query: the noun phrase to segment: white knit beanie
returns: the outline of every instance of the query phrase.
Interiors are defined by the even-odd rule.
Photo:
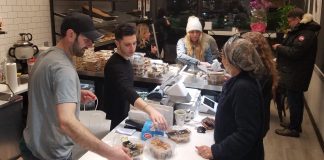
[[[198,18],[194,16],[190,16],[188,19],[186,30],[186,32],[193,31],[193,30],[197,30],[202,32],[202,26]]]

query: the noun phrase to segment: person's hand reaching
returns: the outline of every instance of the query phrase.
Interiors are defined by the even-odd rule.
[[[200,156],[206,159],[213,159],[213,157],[212,152],[210,147],[203,145],[205,146],[196,146],[197,151]]]
[[[112,147],[111,154],[110,154],[106,157],[110,160],[132,160],[132,159],[129,154],[129,150],[127,148],[123,147]]]
[[[149,110],[148,113],[155,127],[157,127],[157,128],[162,130],[166,130],[168,126],[167,123],[167,122],[164,116],[159,112],[155,109],[153,107],[149,106],[148,109]]]
[[[88,103],[88,102],[96,100],[97,98],[95,94],[88,90],[81,90],[81,103],[84,104]]]
[[[202,65],[208,68],[209,67],[211,67],[211,64],[207,62],[199,62],[199,65]]]

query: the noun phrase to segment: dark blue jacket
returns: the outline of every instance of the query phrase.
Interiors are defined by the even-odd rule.
[[[260,160],[264,159],[263,143],[264,123],[265,125],[264,111],[261,87],[255,79],[245,72],[241,72],[240,74],[230,79],[225,83],[219,102],[215,119],[215,129],[214,134],[215,144],[211,146],[214,159],[223,160]]]

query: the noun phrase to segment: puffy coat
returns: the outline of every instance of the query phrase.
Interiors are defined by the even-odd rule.
[[[299,91],[307,91],[311,78],[314,66],[316,56],[317,48],[317,36],[320,29],[320,25],[313,21],[312,18],[307,20],[308,19],[303,18],[302,23],[300,23],[289,32],[287,36],[283,41],[282,45],[278,46],[276,50],[277,56],[277,68],[279,72],[280,79],[279,86],[290,90]]]

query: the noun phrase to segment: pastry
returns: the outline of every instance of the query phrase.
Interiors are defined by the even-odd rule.
[[[187,142],[190,140],[190,135],[191,131],[187,129],[183,129],[185,130],[173,130],[169,131],[166,133],[170,139],[176,142],[176,143],[180,143]]]
[[[123,146],[129,149],[130,153],[131,156],[134,157],[138,156],[143,153],[144,147],[144,145],[140,143],[135,143],[128,140],[126,140],[122,142]]]
[[[211,118],[207,117],[203,119],[201,123],[202,123],[202,124],[207,130],[211,130],[215,128],[215,120]]]
[[[163,140],[159,138],[155,137],[152,138],[150,142],[150,145],[149,149],[150,151],[156,159],[165,159],[171,157],[173,152],[172,149],[171,145]]]

